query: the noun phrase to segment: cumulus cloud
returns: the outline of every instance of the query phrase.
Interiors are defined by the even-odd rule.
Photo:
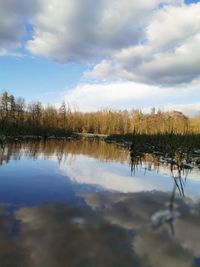
[[[90,83],[80,84],[66,93],[65,98],[66,103],[69,103],[79,107],[80,111],[93,111],[101,109],[111,108],[116,109],[124,109],[125,107],[129,109],[136,108],[141,108],[145,111],[149,111],[153,107],[160,108],[163,110],[170,110],[176,109],[184,112],[189,115],[193,115],[199,111],[200,111],[200,102],[197,100],[200,99],[200,92],[199,90],[200,82],[192,83],[188,86],[170,87],[162,87],[158,86],[132,82],[114,82],[110,83]]]
[[[121,79],[142,83],[166,86],[187,83],[199,78],[200,68],[200,56],[199,52],[200,40],[200,2],[186,5],[183,0],[117,0],[96,0],[75,1],[67,0],[18,0],[0,1],[0,55],[5,55],[16,48],[22,45],[27,26],[30,22],[33,32],[26,44],[26,48],[33,54],[43,56],[62,63],[77,62],[92,63],[92,68],[84,74],[87,78],[108,80]]]
[[[156,10],[150,19],[144,33],[145,37],[144,41],[140,44],[127,47],[117,51],[109,58],[106,61],[104,60],[95,66],[91,72],[86,73],[87,76],[99,79],[101,78],[106,79],[115,77],[119,78],[148,83],[164,85],[187,83],[198,78],[200,71],[200,57],[198,51],[200,44],[200,3],[195,3],[197,4],[174,6],[170,5],[164,8]]]
[[[38,0],[33,1],[31,0],[17,0],[19,1],[12,0],[9,0],[5,1],[0,1],[0,56],[5,55],[12,53],[16,48],[21,46],[22,39],[24,35],[26,32],[26,23],[29,23],[34,14],[37,12],[39,6],[38,5]]]
[[[41,0],[42,5],[41,10],[36,17],[34,21],[35,32],[33,38],[28,42],[27,47],[32,53],[46,56],[62,62],[77,61],[93,61],[108,57],[116,51],[120,51],[122,48],[137,44],[144,36],[143,27],[146,26],[148,20],[151,15],[152,10],[158,8],[159,4],[179,4],[183,1],[177,0],[142,0],[138,1],[132,0],[116,0],[98,0],[94,2],[93,0],[80,1],[62,0]]]

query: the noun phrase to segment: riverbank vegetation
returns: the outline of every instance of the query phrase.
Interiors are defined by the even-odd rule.
[[[133,134],[132,139],[132,144],[130,148],[131,166],[132,173],[135,171],[136,166],[141,165],[146,162],[147,169],[151,170],[153,165],[153,168],[159,170],[160,166],[168,167],[170,170],[170,175],[173,177],[175,185],[178,188],[180,195],[184,196],[184,187],[188,173],[194,168],[200,168],[200,134],[177,134],[172,132],[168,134],[144,135]]]
[[[83,113],[76,109],[72,110],[69,105],[67,105],[63,102],[59,108],[56,108],[51,105],[44,106],[39,102],[26,103],[23,98],[16,98],[5,91],[0,97],[0,135],[10,136],[25,135],[35,135],[48,136],[52,135],[61,136],[66,135],[73,132],[80,133],[107,134],[108,135],[115,134],[119,134],[123,135],[135,132],[140,135],[153,135],[170,133],[183,134],[200,133],[200,114],[193,118],[188,117],[182,113],[177,111],[163,112],[159,110],[157,111],[153,108],[150,113],[144,113],[140,110],[134,109],[130,111],[124,110],[120,110],[116,111],[112,110],[103,110],[95,112],[89,112]]]

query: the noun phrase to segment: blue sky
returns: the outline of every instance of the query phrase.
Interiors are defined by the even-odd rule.
[[[63,100],[84,111],[95,110],[105,108],[122,109],[141,108],[148,111],[152,106],[163,109],[177,109],[191,115],[200,111],[200,57],[199,53],[200,41],[200,1],[194,1],[169,0],[164,1],[154,0],[121,0],[99,1],[86,0],[82,2],[67,0],[26,0],[10,1],[2,0],[0,4],[0,91],[6,90],[17,97],[23,97],[28,101],[34,101],[38,100],[46,104],[50,103],[57,105]]]
[[[1,91],[6,90],[10,93],[18,96],[22,96],[28,101],[35,101],[39,100],[45,103],[51,103],[60,102],[63,95],[68,88],[72,88],[80,81],[82,73],[85,69],[85,65],[81,64],[74,63],[64,64],[60,64],[48,59],[39,57],[33,57],[29,55],[24,57],[16,57],[10,56],[0,57],[0,70],[1,68],[0,77]]]

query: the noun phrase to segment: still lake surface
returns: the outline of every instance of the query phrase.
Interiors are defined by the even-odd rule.
[[[150,156],[131,172],[129,151],[114,144],[108,144],[104,141],[86,140],[79,140],[63,141],[50,140],[46,141],[32,141],[7,143],[5,147],[0,149],[0,267],[121,267],[133,266],[144,267],[184,267],[200,266],[200,172],[198,168],[194,168],[191,172],[184,173],[181,181],[172,178],[169,168],[165,163],[157,166]],[[178,191],[177,182],[184,191],[184,195]]]

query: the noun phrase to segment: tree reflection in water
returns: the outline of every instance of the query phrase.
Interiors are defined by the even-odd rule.
[[[30,159],[36,159],[41,156],[45,159],[48,159],[55,155],[58,161],[59,162],[63,161],[70,157],[72,161],[78,155],[85,155],[90,156],[98,160],[103,161],[112,161],[124,163],[129,163],[129,152],[125,149],[117,149],[115,144],[108,144],[104,141],[88,140],[73,140],[69,141],[63,140],[56,140],[52,139],[54,140],[38,141],[29,140],[22,142],[10,142],[1,148],[0,149],[0,165],[8,163],[12,157],[16,160],[20,160],[24,155]]]

